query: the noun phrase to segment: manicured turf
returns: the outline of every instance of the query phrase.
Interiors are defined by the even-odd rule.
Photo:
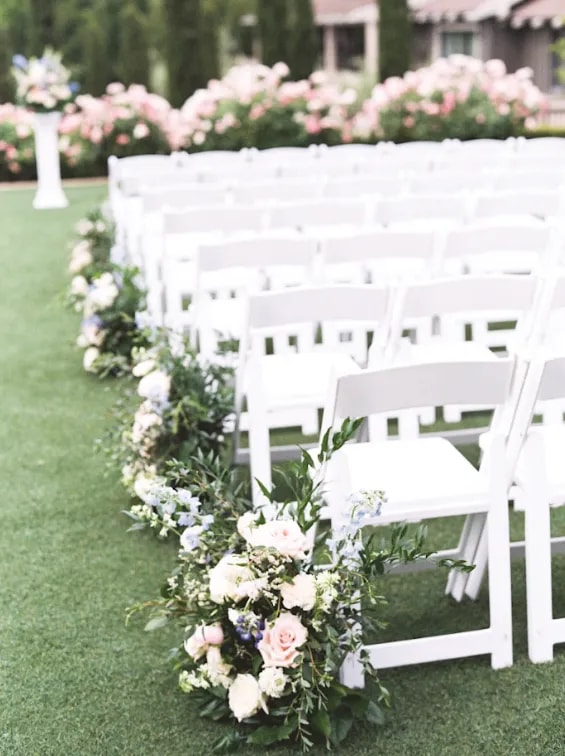
[[[105,460],[93,453],[93,442],[109,424],[108,412],[119,392],[119,384],[101,383],[83,374],[74,344],[78,318],[62,309],[60,299],[65,285],[66,248],[75,221],[104,195],[103,187],[68,189],[71,207],[64,211],[31,211],[32,192],[23,189],[0,193],[0,387],[0,756],[200,756],[208,753],[220,728],[200,721],[186,696],[179,692],[164,656],[176,639],[172,632],[144,634],[141,621],[124,627],[124,608],[133,601],[154,597],[173,560],[173,550],[144,535],[126,533],[127,522],[120,512],[127,502],[114,477],[105,477]],[[353,733],[342,753],[352,756],[386,754],[390,756],[449,756],[559,754],[564,752],[565,655],[558,652],[554,665],[534,666],[527,659],[525,640],[525,606],[522,566],[514,565],[516,663],[512,669],[493,673],[486,658],[389,671],[382,676],[395,698],[388,725],[377,734],[363,730]],[[456,606],[442,596],[443,575],[433,573],[389,579],[384,589],[392,597],[390,637],[482,625],[486,617],[485,591],[477,605]],[[556,559],[555,587],[559,612],[565,613],[565,562]],[[455,526],[435,529],[433,544],[456,539]],[[290,754],[284,747],[268,753]]]

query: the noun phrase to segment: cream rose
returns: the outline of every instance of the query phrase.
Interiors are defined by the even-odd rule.
[[[260,674],[258,680],[259,686],[261,690],[267,697],[276,698],[280,698],[283,694],[289,679],[282,669],[274,667],[266,667]]]
[[[262,640],[258,643],[258,647],[266,667],[280,667],[284,668],[296,666],[295,658],[299,653],[298,649],[306,642],[308,635],[307,629],[303,626],[298,617],[290,613],[282,613],[275,621],[272,626],[266,626]]]
[[[86,267],[91,264],[93,260],[90,248],[90,243],[85,240],[80,242],[73,248],[69,265],[69,271],[73,274],[79,273]]]
[[[274,520],[258,526],[251,530],[249,543],[254,546],[268,547],[273,548],[283,555],[296,559],[304,559],[308,550],[308,540],[296,522],[292,520]]]
[[[267,712],[265,700],[257,680],[250,674],[238,674],[229,689],[228,698],[229,707],[238,721],[241,721],[250,717],[254,714],[261,708]]]
[[[82,297],[86,297],[89,291],[88,283],[85,277],[80,275],[75,275],[71,281],[70,290],[72,295]]]
[[[316,582],[313,576],[305,573],[301,573],[295,577],[291,583],[284,583],[281,588],[281,594],[285,608],[290,609],[297,607],[307,611],[313,609],[316,599]]]
[[[163,371],[153,370],[145,375],[140,381],[138,387],[138,395],[149,400],[157,403],[161,403],[167,400],[169,396],[171,377]]]
[[[241,557],[237,555],[225,555],[215,567],[210,570],[209,577],[209,587],[211,600],[216,603],[222,604],[227,598],[234,600],[239,600],[246,594],[242,590],[241,586],[252,581],[254,576],[251,570],[240,562]]]
[[[88,348],[84,353],[83,358],[83,367],[85,371],[90,372],[95,372],[94,365],[95,361],[99,358],[100,354],[99,349],[93,346]]]
[[[136,377],[141,378],[151,372],[155,370],[156,366],[155,360],[151,359],[145,359],[133,367],[132,374]]]

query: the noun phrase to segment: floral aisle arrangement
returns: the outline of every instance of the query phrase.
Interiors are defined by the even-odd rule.
[[[523,133],[525,129],[536,126],[535,116],[546,107],[545,98],[532,81],[533,71],[528,68],[523,68],[512,74],[507,73],[504,62],[497,60],[481,61],[470,56],[453,55],[446,58],[440,58],[428,67],[406,73],[403,78],[393,77],[376,86],[354,121],[353,131],[356,138],[367,140],[381,140],[393,141],[489,138],[505,138]]]
[[[12,71],[16,81],[16,94],[19,104],[35,112],[46,113],[63,110],[65,106],[71,102],[78,89],[78,85],[70,80],[71,76],[70,72],[62,63],[62,55],[50,48],[46,48],[41,58],[32,57],[28,59],[22,55],[15,55],[12,60]]]
[[[201,360],[185,337],[174,336],[163,330],[156,335],[151,347],[134,350],[133,376],[140,378],[136,395],[137,403],[132,411],[131,402],[121,403],[116,410],[117,426],[106,447],[110,457],[121,469],[123,482],[130,493],[144,504],[133,504],[130,515],[138,525],[155,524],[154,509],[164,506],[163,499],[168,501],[168,513],[172,515],[170,496],[177,497],[170,487],[184,486],[196,477],[196,470],[207,466],[224,465],[227,443],[226,434],[231,423],[234,407],[233,369],[222,364]],[[173,509],[177,515],[192,505],[191,497],[180,496]]]
[[[181,530],[179,560],[163,591],[163,599],[133,607],[132,612],[149,608],[152,614],[146,629],[153,630],[177,620],[185,631],[185,640],[175,657],[181,689],[198,701],[202,717],[230,722],[233,727],[217,744],[217,750],[229,750],[245,744],[268,745],[281,741],[296,742],[306,751],[319,741],[329,748],[344,741],[355,720],[380,725],[388,696],[362,647],[366,632],[374,637],[381,627],[382,579],[391,566],[432,557],[424,548],[424,530],[409,538],[406,526],[395,527],[386,543],[376,528],[362,536],[363,529],[377,524],[387,497],[381,491],[364,491],[351,497],[330,539],[315,538],[321,515],[320,469],[358,429],[360,421],[348,421],[331,437],[326,433],[316,463],[306,450],[284,479],[289,499],[278,505],[268,490],[269,504],[258,512],[249,511],[249,502],[232,504],[220,499],[216,508],[202,508],[196,501]],[[340,683],[339,670],[349,654],[358,658],[365,674],[365,688],[355,690]],[[447,566],[464,568],[464,564],[442,561]]]
[[[73,277],[70,285],[68,297],[69,302],[78,312],[83,309],[84,300],[94,279],[112,268],[111,251],[114,241],[115,230],[113,222],[108,219],[101,208],[94,208],[82,219],[76,225],[77,240],[73,244],[70,255],[69,270]]]
[[[140,286],[138,269],[113,265],[111,269],[94,276],[84,292],[82,300],[82,309],[83,319],[77,345],[84,349],[83,364],[85,371],[103,377],[127,374],[131,371],[132,349],[148,344],[148,336],[145,330],[139,326],[139,314],[144,308],[145,295]],[[78,303],[79,293],[75,291]]]
[[[187,135],[184,147],[191,150],[238,149],[245,147],[305,146],[315,143],[337,144],[350,140],[350,115],[358,94],[353,89],[341,90],[330,82],[323,72],[313,73],[308,79],[299,81],[285,81],[290,69],[283,63],[277,63],[271,68],[255,62],[232,67],[222,80],[211,80],[206,89],[199,90],[186,101],[181,110],[181,116],[186,126]]]

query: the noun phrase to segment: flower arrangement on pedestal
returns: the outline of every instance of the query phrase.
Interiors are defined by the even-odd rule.
[[[72,101],[78,89],[78,84],[71,81],[71,73],[62,63],[62,55],[47,47],[41,58],[32,57],[28,59],[20,54],[13,56],[12,63],[12,71],[16,81],[16,95],[19,103],[27,108],[39,113],[48,113],[61,110]]]
[[[277,505],[271,492],[264,491],[270,503],[255,513],[243,499],[194,497],[183,517],[165,525],[177,528],[180,539],[179,563],[163,588],[163,599],[133,607],[131,612],[150,608],[151,618],[145,629],[154,630],[176,619],[185,630],[185,638],[175,657],[180,687],[199,702],[202,717],[231,722],[234,727],[217,743],[217,750],[232,750],[245,744],[268,745],[280,741],[296,742],[306,751],[319,741],[329,748],[344,741],[356,720],[381,725],[388,696],[362,647],[367,632],[374,636],[382,626],[380,611],[383,601],[381,581],[391,566],[432,557],[424,549],[424,528],[409,538],[406,525],[393,527],[387,541],[374,528],[362,534],[363,530],[377,524],[387,497],[381,491],[362,491],[350,498],[329,539],[316,538],[322,514],[320,471],[357,430],[361,421],[346,420],[341,429],[324,437],[316,461],[303,449],[301,461],[293,464],[285,480],[288,499]],[[340,682],[340,670],[345,661],[353,658],[362,667],[364,688],[351,688]],[[444,566],[465,568],[464,564],[443,560]],[[155,514],[155,518],[166,523],[166,510]]]

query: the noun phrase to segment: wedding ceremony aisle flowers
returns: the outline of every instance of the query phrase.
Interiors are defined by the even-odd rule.
[[[130,493],[142,501],[144,505],[134,504],[130,514],[137,523],[154,523],[154,509],[166,500],[168,514],[191,511],[192,499],[169,489],[171,485],[184,486],[191,481],[196,467],[213,464],[218,457],[224,465],[227,446],[226,434],[234,408],[233,369],[224,365],[200,359],[187,339],[163,330],[157,333],[150,347],[134,349],[133,375],[140,379],[136,392],[137,404],[133,410],[130,402],[122,403],[116,408],[117,425],[106,449],[110,457],[121,469],[122,481]]]
[[[71,76],[70,72],[62,63],[62,55],[50,48],[46,48],[41,58],[32,57],[28,59],[22,55],[15,55],[12,61],[13,65],[12,71],[16,81],[16,96],[19,103],[35,112],[46,113],[61,110],[72,101],[74,95],[78,89],[78,85],[70,80]]]
[[[381,491],[363,491],[351,497],[328,542],[321,531],[321,472],[332,455],[357,432],[361,422],[346,420],[341,429],[325,437],[316,461],[303,449],[300,462],[293,463],[284,478],[287,494],[279,504],[268,490],[269,504],[258,511],[251,511],[250,502],[221,500],[204,518],[197,504],[185,529],[180,529],[179,563],[163,588],[163,599],[134,606],[129,613],[150,608],[152,616],[145,629],[153,631],[176,619],[185,631],[184,641],[175,658],[181,689],[197,700],[203,717],[232,723],[232,728],[216,745],[218,751],[234,750],[243,744],[268,745],[280,741],[292,741],[308,751],[316,742],[331,747],[343,743],[355,721],[378,725],[383,724],[383,707],[389,699],[362,647],[366,632],[374,636],[382,626],[380,611],[383,601],[381,580],[391,566],[432,557],[423,549],[424,529],[408,538],[406,525],[393,528],[386,540],[373,528],[362,538],[363,529],[377,524],[387,496]],[[348,654],[358,654],[365,673],[365,688],[355,690],[340,683],[339,671]]]
[[[115,226],[105,215],[101,208],[95,208],[87,213],[85,217],[78,222],[75,229],[78,238],[72,246],[68,268],[73,277],[70,284],[68,296],[69,303],[78,311],[83,311],[84,299],[88,293],[88,288],[93,282],[94,278],[111,269],[111,250],[114,243]]]

